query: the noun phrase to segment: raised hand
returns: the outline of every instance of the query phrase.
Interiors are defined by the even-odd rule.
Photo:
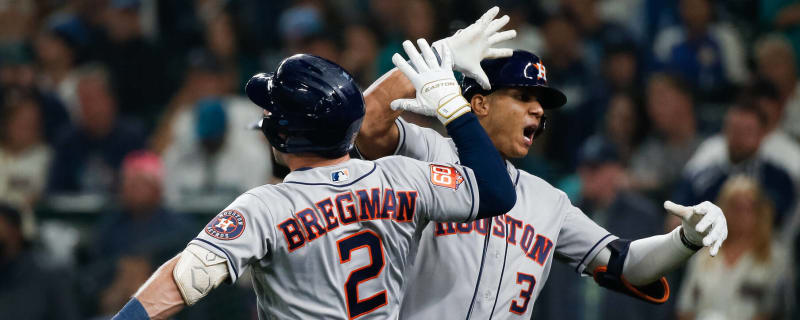
[[[404,49],[414,68],[397,53],[392,58],[393,63],[412,83],[416,91],[416,99],[399,99],[392,102],[390,106],[395,110],[400,109],[429,116],[435,116],[445,125],[459,116],[471,110],[469,103],[463,98],[459,84],[455,79],[452,69],[452,54],[446,45],[441,46],[442,61],[439,63],[433,51],[425,39],[419,39],[417,43],[420,49],[421,55],[409,40],[403,42]]]
[[[452,52],[454,64],[454,69],[475,80],[484,90],[490,90],[491,88],[488,78],[480,65],[481,60],[507,57],[513,55],[513,50],[509,48],[493,48],[497,43],[512,39],[517,36],[515,30],[498,31],[509,22],[509,17],[506,15],[494,20],[499,11],[499,7],[493,7],[472,24],[465,28],[457,31],[454,35],[434,42],[433,46],[438,52],[442,52],[441,46],[446,44]]]
[[[717,206],[710,202],[705,201],[697,205],[688,207],[677,204],[670,201],[664,201],[664,207],[668,212],[681,218],[682,220],[682,229],[687,240],[693,244],[699,246],[709,246],[711,247],[709,252],[711,256],[716,256],[720,247],[728,235],[726,219],[721,209]]]

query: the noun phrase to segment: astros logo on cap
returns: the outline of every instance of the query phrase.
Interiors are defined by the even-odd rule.
[[[537,68],[538,72],[537,79],[544,79],[544,81],[547,81],[546,74],[546,68],[545,68],[540,59],[540,61],[535,64],[534,66]]]

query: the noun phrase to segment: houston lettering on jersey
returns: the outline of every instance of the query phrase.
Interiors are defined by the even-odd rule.
[[[278,224],[278,227],[284,235],[288,249],[291,252],[341,226],[361,221],[376,220],[390,220],[401,223],[413,221],[418,195],[418,191],[395,191],[389,188],[372,188],[337,194],[323,199],[317,202],[313,206],[305,208],[297,212],[291,217]]]
[[[553,246],[553,241],[545,236],[540,234],[536,234],[534,227],[529,224],[524,224],[522,220],[515,219],[507,214],[494,217],[494,223],[491,231],[493,236],[506,239],[509,244],[517,246],[525,253],[526,257],[534,261],[540,265],[544,265]],[[466,223],[454,223],[456,222],[445,223],[439,222],[435,223],[435,228],[434,233],[436,237],[458,234],[469,234],[474,232],[481,235],[485,235],[488,231],[488,219],[482,219]],[[508,225],[508,228],[504,228],[504,224]]]

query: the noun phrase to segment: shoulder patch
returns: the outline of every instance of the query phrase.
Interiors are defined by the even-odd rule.
[[[453,189],[457,189],[460,184],[464,181],[463,177],[460,174],[454,167],[441,165],[430,164],[430,179],[431,183],[437,186],[445,187]]]
[[[239,212],[235,210],[225,210],[220,213],[209,222],[205,228],[205,232],[209,235],[217,239],[224,240],[232,240],[237,238],[242,235],[246,225],[245,217]]]

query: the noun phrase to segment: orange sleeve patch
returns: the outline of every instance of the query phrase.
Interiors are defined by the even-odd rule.
[[[453,189],[457,189],[460,184],[464,181],[463,177],[460,174],[454,167],[440,165],[430,164],[430,179],[431,183],[437,186],[445,187]]]

